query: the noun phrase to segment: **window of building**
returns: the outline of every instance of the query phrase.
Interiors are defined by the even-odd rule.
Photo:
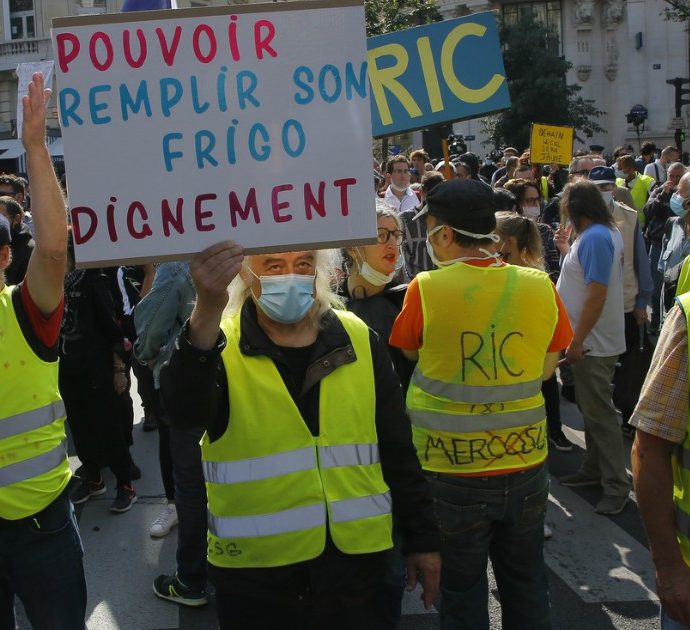
[[[531,15],[554,35],[555,39],[551,39],[546,43],[550,46],[556,46],[560,51],[560,43],[562,40],[562,26],[561,1],[548,1],[546,2],[529,2],[511,3],[503,4],[503,20],[508,25],[514,24],[523,17]]]
[[[34,5],[34,0],[9,0],[9,4],[10,32],[12,40],[33,39],[36,37],[36,29]]]
[[[74,0],[75,8],[75,13],[78,15],[102,14],[107,12],[107,0]]]

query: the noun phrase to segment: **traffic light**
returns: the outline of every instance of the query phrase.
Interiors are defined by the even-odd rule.
[[[690,94],[690,89],[686,89],[681,86],[690,83],[690,79],[675,78],[665,81],[669,84],[674,86],[675,90],[675,103],[676,117],[681,117],[681,108],[685,105],[690,105],[690,100],[683,97]]]

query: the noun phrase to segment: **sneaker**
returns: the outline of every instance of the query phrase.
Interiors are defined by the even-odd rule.
[[[561,393],[562,397],[572,403],[576,403],[575,394],[575,389],[573,385],[562,385],[561,389]]]
[[[173,576],[161,575],[156,578],[153,583],[153,592],[160,598],[168,600],[183,605],[194,607],[202,606],[207,604],[207,599],[205,589],[194,589],[185,585],[176,574]]]
[[[123,513],[130,510],[133,504],[137,502],[137,496],[133,486],[121,485],[123,486],[118,486],[116,498],[115,498],[110,507],[110,511],[114,513]]]
[[[149,531],[150,535],[155,538],[163,537],[170,533],[173,527],[178,524],[178,518],[175,504],[168,504],[164,510],[159,514],[152,524]]]
[[[142,424],[142,430],[145,432],[151,432],[157,430],[158,424],[156,416],[151,412],[145,412],[144,420]]]
[[[549,443],[557,450],[561,452],[569,452],[573,450],[573,445],[564,434],[561,430],[559,433],[553,436],[549,436]]]
[[[571,487],[601,486],[601,484],[599,479],[586,476],[580,472],[563,476],[559,478],[559,482],[562,486]]]
[[[604,495],[595,508],[596,513],[604,515],[616,515],[621,513],[625,508],[629,500],[628,495],[620,496]]]
[[[547,540],[553,537],[553,533],[552,531],[545,523],[543,527],[544,535],[544,539]]]
[[[103,495],[106,491],[106,487],[102,479],[95,481],[89,481],[81,478],[70,494],[70,498],[73,504],[76,505],[84,503],[94,496]]]

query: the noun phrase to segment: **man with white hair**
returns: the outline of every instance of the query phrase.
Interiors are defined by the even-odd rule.
[[[197,292],[197,303],[182,329],[161,385],[173,426],[203,423],[202,457],[208,497],[208,574],[216,589],[220,628],[373,628],[373,611],[382,575],[385,550],[391,547],[392,512],[402,536],[410,587],[421,573],[424,588],[423,601],[429,608],[438,592],[440,568],[439,541],[426,482],[414,451],[401,388],[383,342],[354,315],[332,308],[339,303],[332,289],[335,276],[335,253],[327,251],[305,251],[256,255],[244,260],[242,247],[224,241],[195,256],[190,267]]]

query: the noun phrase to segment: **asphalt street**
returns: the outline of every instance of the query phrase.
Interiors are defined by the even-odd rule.
[[[658,627],[658,601],[654,592],[654,572],[634,499],[622,515],[614,517],[599,516],[592,511],[600,491],[590,488],[571,489],[560,486],[556,477],[575,471],[584,455],[582,420],[576,406],[562,399],[563,429],[576,446],[571,454],[552,451],[549,457],[552,480],[549,506],[546,521],[553,531],[553,538],[545,543],[545,555],[549,573],[553,627],[557,630],[651,629]],[[175,531],[164,539],[152,539],[148,533],[149,526],[165,503],[158,465],[158,432],[144,433],[137,423],[133,456],[144,474],[136,484],[139,500],[129,513],[113,516],[107,509],[114,496],[114,478],[106,471],[107,493],[91,500],[77,511],[85,553],[85,564],[89,594],[87,620],[88,630],[209,630],[217,628],[213,598],[205,608],[190,609],[155,598],[151,582],[158,574],[174,572],[176,536]],[[403,630],[422,630],[438,628],[438,614],[424,611],[416,593],[405,594],[403,619],[399,627]],[[491,628],[501,628],[500,609],[495,583],[491,580]],[[19,629],[31,628],[19,609]],[[71,457],[73,469],[78,466],[78,459]],[[141,413],[136,413],[139,424]]]

